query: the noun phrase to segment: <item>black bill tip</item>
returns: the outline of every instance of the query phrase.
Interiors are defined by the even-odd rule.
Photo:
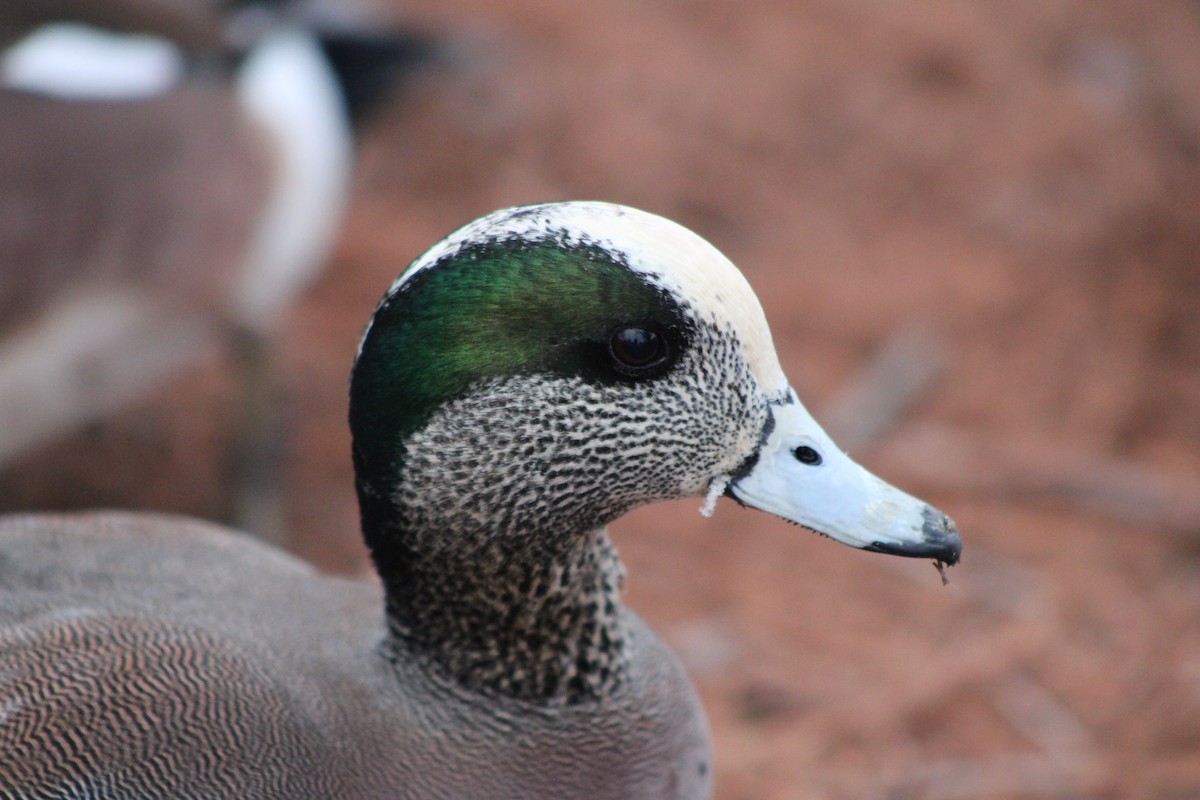
[[[929,558],[949,566],[958,563],[961,555],[961,539],[956,525],[947,515],[930,506],[925,506],[923,513],[924,523],[921,530],[922,540],[917,542],[884,542],[878,541],[863,549],[874,552],[913,558]]]

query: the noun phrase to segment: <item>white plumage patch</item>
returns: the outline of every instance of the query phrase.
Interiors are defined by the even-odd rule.
[[[594,201],[575,201],[502,209],[475,220],[439,242],[406,270],[389,288],[389,297],[412,276],[471,244],[508,239],[561,238],[564,244],[592,244],[610,252],[651,283],[667,291],[701,315],[733,330],[741,343],[744,356],[762,391],[772,399],[784,397],[788,389],[787,380],[780,366],[761,305],[742,273],[716,248],[694,232],[661,216],[621,205]]]
[[[700,508],[700,513],[706,517],[711,517],[714,513],[717,501],[725,492],[731,481],[731,476],[727,474],[721,474],[711,479],[705,501]]]
[[[6,51],[0,59],[0,84],[6,87],[71,100],[113,101],[143,99],[163,94],[183,80],[184,58],[179,48],[165,39],[139,34],[122,34],[73,23],[56,23],[39,28]]]
[[[353,153],[352,133],[337,78],[313,36],[300,30],[281,30],[268,35],[257,45],[238,74],[238,96],[247,113],[260,124],[269,137],[276,168],[272,187],[234,296],[235,309],[240,321],[253,328],[269,327],[294,296],[316,276],[331,251],[347,200]]]

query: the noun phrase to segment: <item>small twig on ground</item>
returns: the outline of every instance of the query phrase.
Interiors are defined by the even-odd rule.
[[[888,438],[873,456],[890,471],[898,472],[940,489],[970,493],[1064,502],[1087,511],[1122,521],[1200,535],[1200,476],[1172,474],[1122,459],[1079,452],[1068,447],[1031,436],[1007,436],[1001,439],[930,422],[900,430]]]
[[[1023,797],[1050,797],[1087,795],[1103,786],[1104,771],[1097,762],[1086,759],[1065,759],[1040,755],[1011,753],[978,758],[948,759],[916,766],[900,780],[891,783],[889,787],[896,796],[922,797],[926,800],[969,800],[979,798],[1018,796]]]
[[[1094,738],[1090,729],[1071,709],[1037,682],[1017,673],[1004,681],[993,701],[995,707],[1011,726],[1049,755],[1068,758],[1090,754],[1094,744]]]
[[[90,295],[77,302],[63,303],[33,325],[12,334],[0,347],[0,446],[0,465],[45,441],[113,411],[136,398],[179,369],[196,361],[215,342],[211,326],[204,318],[168,313],[139,293],[132,291]]]
[[[846,451],[853,453],[881,437],[934,384],[944,365],[944,349],[941,340],[926,328],[906,327],[894,331],[840,390],[820,417],[832,437]]]

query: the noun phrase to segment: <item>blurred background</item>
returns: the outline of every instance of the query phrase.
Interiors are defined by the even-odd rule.
[[[212,294],[252,216],[248,190],[227,187],[211,204],[234,213],[232,223],[198,220],[171,199],[213,193],[227,155],[181,143],[220,114],[171,111],[162,147],[70,144],[78,158],[38,217],[25,210],[50,179],[17,171],[66,164],[32,136],[0,135],[0,293],[0,510],[141,507],[244,522],[328,570],[363,573],[345,419],[347,376],[361,326],[394,276],[444,233],[495,207],[552,199],[593,198],[630,204],[674,218],[710,239],[741,267],[762,299],[783,364],[802,399],[842,445],[872,470],[951,513],[963,531],[964,557],[945,588],[931,565],[857,552],[727,502],[705,520],[697,500],[639,510],[614,526],[628,570],[627,599],[681,655],[701,691],[714,730],[718,798],[1200,798],[1200,4],[1184,0],[716,2],[379,0],[356,10],[355,27],[399,34],[407,60],[356,136],[352,178],[321,268],[273,296],[270,325]],[[155,347],[132,364],[166,364],[105,408],[89,408],[107,351],[94,305],[113,291],[153,291],[153,312],[126,326]],[[60,376],[82,400],[39,436],[17,437],[66,395],[21,376],[52,371],[43,328],[69,296],[91,353],[69,343]],[[103,250],[118,266],[83,280],[34,263],[63,264],[62,248],[106,241],[106,225],[133,232]],[[219,46],[169,14],[151,24],[199,52]],[[142,171],[161,178],[154,203],[110,199]],[[29,110],[4,100],[2,129],[31,132]],[[259,486],[267,513],[243,513],[241,479]],[[21,2],[7,0],[8,42],[25,29]],[[166,272],[146,243],[158,241],[181,265]],[[59,110],[58,132],[99,130]],[[209,92],[226,80],[208,67],[197,81]],[[203,1],[140,0],[195,12]]]

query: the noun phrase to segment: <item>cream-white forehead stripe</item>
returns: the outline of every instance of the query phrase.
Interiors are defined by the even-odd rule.
[[[588,242],[618,255],[634,270],[655,284],[690,304],[693,308],[731,326],[741,341],[747,362],[765,394],[776,397],[787,390],[787,381],[782,371],[760,303],[743,275],[723,254],[697,234],[663,217],[628,207],[603,202],[579,201],[504,209],[475,220],[439,242],[406,270],[389,288],[389,297],[415,274],[471,243],[506,238],[533,238],[550,235],[562,236],[567,242]]]

